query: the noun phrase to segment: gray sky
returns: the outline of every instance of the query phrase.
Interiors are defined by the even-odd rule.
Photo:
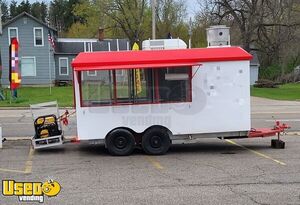
[[[187,3],[187,7],[188,15],[189,17],[193,17],[194,16],[196,12],[199,7],[197,3],[197,0],[185,0]],[[28,1],[32,3],[35,2],[41,2],[43,1],[34,0],[30,0]],[[44,2],[50,2],[50,0],[44,0]],[[22,2],[22,0],[17,0],[17,2]],[[10,0],[7,0],[7,2],[10,2]]]

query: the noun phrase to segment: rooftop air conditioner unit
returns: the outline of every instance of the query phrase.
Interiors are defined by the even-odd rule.
[[[147,40],[143,41],[142,46],[142,50],[159,50],[176,49],[186,49],[187,47],[186,43],[182,40],[178,38],[179,39],[163,39]]]

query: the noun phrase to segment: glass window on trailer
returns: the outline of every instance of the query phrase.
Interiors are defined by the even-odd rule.
[[[111,98],[112,100],[112,80],[110,74],[110,72],[106,70],[102,71],[97,71],[97,75],[92,77],[89,77],[88,72],[90,71],[85,71],[81,73],[81,90],[82,96],[81,94],[83,106],[93,106],[110,104],[112,103]]]
[[[106,105],[139,104],[153,103],[176,102],[183,102],[190,101],[191,85],[190,68],[184,68],[180,68],[172,69],[168,68],[148,69],[133,69],[111,70],[107,70],[97,71],[97,76],[92,78],[86,77],[88,71],[83,71],[80,84],[81,86],[82,106],[99,106]]]
[[[159,94],[158,95],[158,101],[161,102],[181,102],[190,101],[190,77],[191,79],[190,73],[191,69],[186,67],[181,67],[183,68],[175,68],[177,69],[171,68],[159,69],[155,70],[156,74],[156,76],[155,80],[157,80],[159,89],[158,90]]]

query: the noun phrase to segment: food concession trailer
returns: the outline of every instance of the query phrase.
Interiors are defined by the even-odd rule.
[[[74,93],[77,123],[78,140],[97,140],[103,142],[108,150],[113,155],[129,155],[138,145],[148,154],[165,154],[172,143],[178,140],[189,140],[199,138],[241,138],[273,136],[282,133],[287,126],[279,123],[271,129],[251,129],[250,110],[250,85],[249,62],[252,56],[240,47],[214,47],[208,48],[165,50],[156,50],[80,53],[72,62],[74,81]],[[88,71],[96,73],[93,77],[87,75]],[[283,142],[278,139],[276,143]]]

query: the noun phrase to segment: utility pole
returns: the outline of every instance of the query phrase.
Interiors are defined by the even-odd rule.
[[[192,31],[192,20],[190,16],[189,24],[189,28],[188,32],[189,36],[189,49],[191,49],[191,45]]]
[[[152,6],[152,39],[156,39],[156,0],[151,0]]]
[[[1,51],[1,44],[0,47],[0,101],[5,99],[5,98],[2,91],[2,86],[1,82],[2,78],[2,66]],[[0,36],[2,36],[2,12],[1,3],[0,6]],[[0,131],[0,141],[1,141],[0,143],[2,143],[1,132],[1,130]],[[1,129],[1,127],[0,128]]]

